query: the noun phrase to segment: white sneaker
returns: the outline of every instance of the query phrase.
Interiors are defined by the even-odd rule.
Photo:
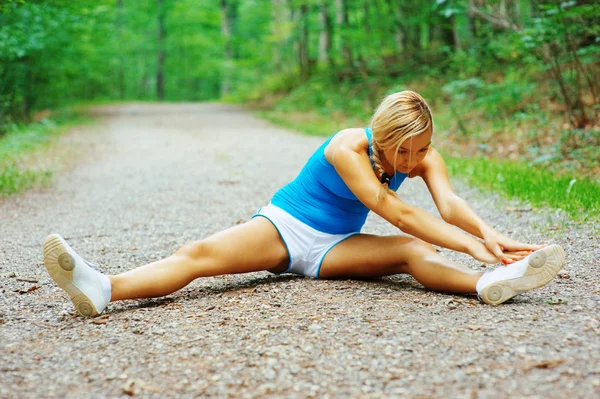
[[[495,269],[485,272],[477,283],[477,291],[479,296],[485,303],[493,305],[498,305],[521,293],[546,285],[555,277],[563,265],[565,258],[565,254],[563,248],[559,245],[553,244],[536,251],[528,256],[524,259],[514,263],[505,267],[501,266]]]
[[[82,315],[88,317],[94,317],[101,313],[107,306],[110,301],[110,281],[107,276],[95,270],[67,244],[65,240],[58,234],[52,234],[46,238],[44,245],[44,263],[50,275],[60,288],[66,291],[78,312]]]

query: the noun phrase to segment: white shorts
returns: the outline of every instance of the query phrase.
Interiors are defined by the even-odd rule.
[[[290,260],[288,267],[283,273],[293,273],[305,276],[318,278],[321,265],[325,256],[335,245],[348,238],[360,232],[356,232],[345,234],[330,234],[321,232],[302,222],[280,208],[272,204],[270,204],[265,207],[261,208],[253,217],[261,216],[267,218],[275,226],[286,245]]]

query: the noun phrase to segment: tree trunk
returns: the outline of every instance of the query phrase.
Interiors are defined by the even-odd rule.
[[[275,72],[280,72],[284,69],[282,52],[283,32],[281,28],[282,25],[288,21],[284,18],[284,7],[281,0],[272,0],[272,32],[274,39],[272,53]]]
[[[333,26],[331,17],[328,11],[328,5],[327,7],[328,0],[322,0],[322,2],[320,5],[320,11],[321,29],[319,45],[319,60],[322,62],[327,62],[328,68],[333,68],[334,66],[331,50],[332,46]]]
[[[507,13],[507,9],[506,0],[501,0],[498,7],[492,7],[492,12],[487,12],[483,9],[490,9],[489,4],[486,4],[482,1],[470,0],[468,11],[470,17],[481,19],[491,24],[495,28],[503,30],[512,30],[517,31],[521,30],[521,26],[511,20]]]
[[[394,21],[395,29],[393,33],[396,44],[398,48],[397,52],[398,56],[405,50],[406,46],[406,37],[407,39],[405,22],[403,19],[403,12],[401,9],[399,4],[392,3],[390,6],[392,8],[394,15]]]
[[[119,57],[119,63],[117,75],[117,80],[119,95],[119,97],[122,101],[125,97],[125,84],[124,61],[125,55],[120,47],[123,42],[122,38],[123,18],[123,0],[117,0],[117,20],[116,22],[117,38],[120,52]]]
[[[405,23],[403,23],[403,34],[402,40],[404,45],[403,48],[404,56],[412,57],[421,55],[419,50],[422,46],[422,41],[427,40],[428,33],[424,32],[428,27],[423,25],[423,8],[427,5],[419,5],[420,3],[406,5],[406,0],[396,0],[397,7],[399,15],[398,18]],[[414,18],[418,15],[418,19]]]
[[[518,0],[511,0],[510,5],[509,3],[508,15],[510,19],[514,22],[519,25],[522,25],[520,8]]]
[[[300,7],[299,20],[299,24],[300,34],[298,44],[298,59],[300,71],[300,76],[303,81],[307,81],[310,76],[310,72],[308,48],[309,43],[308,20],[308,5],[304,1]]]
[[[429,47],[430,41],[430,34],[429,25],[427,20],[422,20],[418,26],[418,33],[416,43],[416,48],[420,50],[425,50]]]
[[[156,91],[158,100],[163,101],[165,97],[164,79],[165,79],[164,69],[165,59],[165,47],[164,43],[166,34],[165,27],[165,9],[164,0],[157,0],[158,12],[158,33],[157,37],[158,43],[157,64],[156,85]]]
[[[443,43],[454,50],[461,50],[461,44],[459,35],[457,27],[456,17],[455,15],[451,15],[440,24],[441,31],[440,32]]]
[[[32,111],[35,105],[36,100],[35,89],[35,78],[32,65],[28,63],[24,88],[24,98],[22,112],[22,119],[28,122],[31,122],[31,117]]]
[[[231,92],[233,62],[235,55],[232,40],[234,26],[237,16],[237,6],[235,2],[237,0],[221,0],[222,21],[221,28],[221,32],[224,38],[225,44],[223,56],[224,57],[221,87],[221,96],[225,96]]]
[[[462,50],[462,45],[459,32],[457,19],[454,15],[450,17],[450,22],[453,35],[454,46],[455,50],[459,50],[458,51]]]
[[[469,30],[472,38],[474,40],[476,40],[478,36],[477,22],[476,19],[474,12],[475,8],[475,0],[469,0],[468,11]]]
[[[352,51],[348,43],[346,30],[349,28],[348,10],[346,0],[336,0],[336,11],[337,16],[336,21],[338,25],[340,34],[340,41],[341,51],[346,61],[346,66],[351,67],[353,66],[353,58]]]
[[[370,10],[369,5],[372,0],[363,0],[362,7],[363,5],[363,30],[369,34],[372,32],[372,28],[370,18]]]
[[[454,19],[452,15],[451,17],[442,19],[439,21],[441,22],[437,27],[439,30],[432,35],[432,37],[439,36],[444,44],[449,47],[454,49],[455,45],[454,32],[452,21]]]

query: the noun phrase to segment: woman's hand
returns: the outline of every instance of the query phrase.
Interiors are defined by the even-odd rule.
[[[486,248],[498,258],[498,260],[505,264],[513,263],[524,258],[532,252],[542,248],[546,245],[537,245],[521,243],[511,239],[495,231],[485,235],[484,240]]]
[[[469,250],[469,254],[474,258],[479,261],[485,263],[491,263],[489,264],[497,263],[500,261],[497,256],[488,249],[484,243],[477,241],[476,245],[471,246]]]

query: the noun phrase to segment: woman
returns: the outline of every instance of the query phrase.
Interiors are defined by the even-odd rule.
[[[342,130],[329,139],[314,153],[296,179],[276,192],[269,205],[261,209],[250,221],[184,246],[170,257],[118,275],[107,276],[93,269],[58,235],[48,236],[44,248],[45,265],[55,282],[68,293],[79,313],[85,316],[95,316],[103,311],[110,301],[164,296],[176,291],[200,277],[268,270],[275,273],[288,272],[319,278],[371,278],[406,272],[430,290],[453,293],[477,293],[485,303],[499,304],[522,292],[545,285],[556,276],[564,261],[564,253],[561,247],[523,244],[507,238],[483,222],[466,202],[453,192],[443,159],[432,146],[433,122],[430,108],[421,96],[411,91],[403,91],[386,97],[374,113],[370,128],[354,128]],[[406,177],[423,177],[444,222],[422,210],[404,203],[394,192]],[[432,244],[468,254],[481,262],[490,263],[503,262],[506,266],[483,273],[447,260],[438,254]],[[359,233],[370,210],[411,236],[378,236]],[[452,224],[482,240],[453,229]]]

